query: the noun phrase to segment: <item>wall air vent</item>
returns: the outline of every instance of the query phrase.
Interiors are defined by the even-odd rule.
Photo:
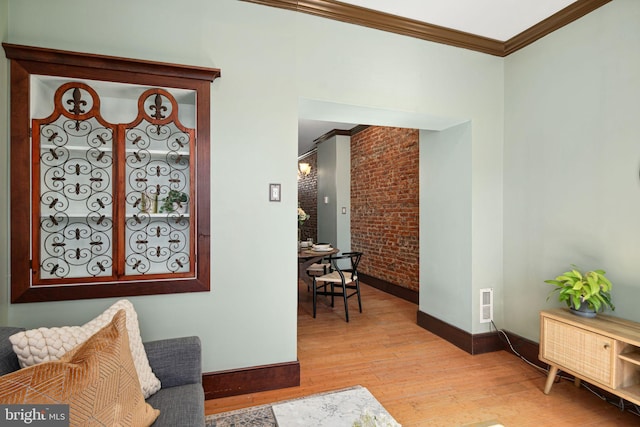
[[[480,290],[480,323],[490,323],[493,319],[493,288],[485,288]]]

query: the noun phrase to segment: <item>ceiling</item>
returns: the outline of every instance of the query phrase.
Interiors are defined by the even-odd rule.
[[[343,21],[480,51],[500,56],[505,56],[601,6],[611,0],[379,0],[297,0],[244,0],[251,2],[289,9]],[[315,147],[314,140],[333,130],[349,130],[359,124],[300,119],[298,128],[299,156]]]
[[[392,0],[341,0],[341,2],[427,23],[501,41],[506,41],[517,35],[568,6],[576,2],[576,0]]]
[[[298,154],[302,155],[312,150],[315,146],[315,140],[333,130],[348,130],[354,128],[358,124],[304,119],[299,117],[298,122]]]

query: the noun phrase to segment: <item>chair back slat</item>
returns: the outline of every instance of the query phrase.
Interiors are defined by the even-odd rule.
[[[363,254],[362,252],[346,252],[344,253],[330,256],[329,258],[333,267],[339,274],[342,279],[346,281],[345,273],[348,273],[348,277],[352,280],[357,277],[357,269],[361,258]],[[339,260],[345,260],[349,259],[350,264],[350,268],[339,267]]]

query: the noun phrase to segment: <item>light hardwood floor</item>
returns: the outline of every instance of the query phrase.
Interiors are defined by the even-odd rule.
[[[368,286],[362,285],[363,313],[358,313],[355,297],[350,300],[350,323],[345,323],[343,304],[337,300],[335,310],[320,302],[316,320],[311,317],[311,295],[302,283],[299,288],[298,333],[298,356],[301,368],[301,385],[297,387],[210,400],[205,402],[205,413],[211,414],[261,404],[274,402],[357,385],[365,386],[404,427],[419,426],[456,426],[479,425],[489,421],[500,422],[506,427],[549,426],[640,426],[640,417],[606,402],[583,388],[576,388],[572,382],[564,380],[554,385],[549,395],[543,395],[545,374],[505,351],[472,356],[433,334],[416,325],[417,306]]]

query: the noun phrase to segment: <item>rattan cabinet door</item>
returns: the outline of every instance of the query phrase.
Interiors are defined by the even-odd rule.
[[[543,318],[543,332],[542,355],[545,359],[558,365],[560,369],[565,368],[608,387],[613,387],[612,369],[613,359],[613,340],[608,337],[571,325],[549,318]]]

